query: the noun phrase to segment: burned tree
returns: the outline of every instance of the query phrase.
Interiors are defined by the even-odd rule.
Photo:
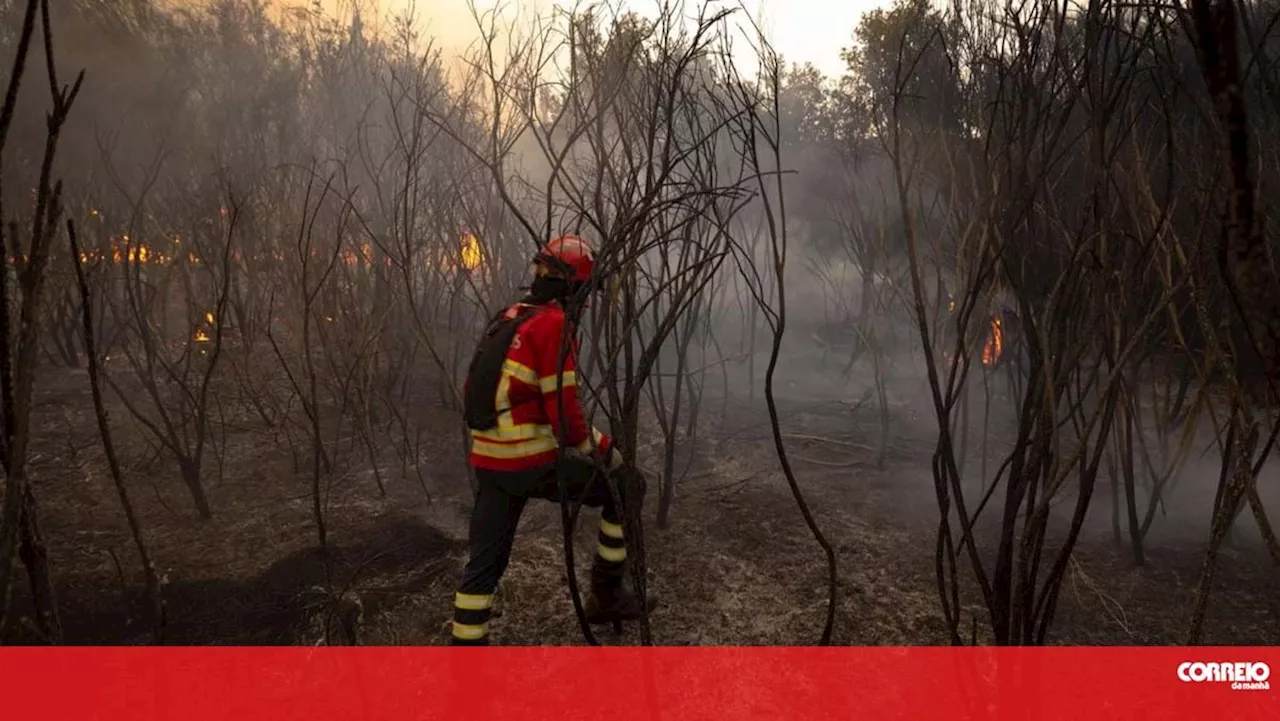
[[[85,75],[81,70],[73,84],[63,86],[58,80],[48,0],[26,2],[20,39],[0,114],[0,152],[7,141],[39,14],[46,75],[52,106],[47,115],[47,128],[34,205],[25,234],[0,211],[0,253],[17,267],[16,287],[9,287],[10,277],[7,267],[0,275],[0,398],[3,426],[3,447],[0,451],[6,478],[3,506],[0,512],[0,629],[8,624],[15,556],[20,557],[27,571],[37,610],[36,622],[42,635],[56,643],[62,635],[45,545],[39,526],[39,513],[28,475],[33,390],[38,363],[38,330],[47,267],[63,212],[63,185],[53,176],[60,136]]]

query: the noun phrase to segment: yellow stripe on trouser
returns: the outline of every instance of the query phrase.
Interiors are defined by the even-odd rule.
[[[597,550],[597,554],[602,560],[613,563],[620,563],[626,561],[626,548],[621,542],[624,538],[624,530],[621,524],[612,522],[601,516]]]
[[[490,609],[493,602],[493,594],[482,595],[457,592],[455,595],[455,607],[460,609],[478,611]]]
[[[481,624],[464,624],[454,621],[452,633],[454,637],[461,640],[472,641],[478,640],[483,638],[487,635],[488,627],[488,622]]]
[[[488,616],[493,604],[493,594],[472,594],[459,591],[455,593],[455,619],[453,623],[453,635],[455,639],[462,641],[478,641],[483,639],[487,636],[488,626]],[[464,621],[474,621],[468,624]]]
[[[597,555],[604,560],[615,563],[619,563],[626,560],[626,551],[625,547],[617,548],[612,548],[601,543],[597,544]]]

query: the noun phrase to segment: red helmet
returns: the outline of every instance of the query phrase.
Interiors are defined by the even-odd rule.
[[[591,276],[594,266],[593,250],[589,244],[578,236],[566,235],[554,239],[545,245],[534,259],[535,263],[573,282],[579,283],[586,282]]]

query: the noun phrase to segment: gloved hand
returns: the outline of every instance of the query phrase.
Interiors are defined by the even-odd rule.
[[[605,459],[606,469],[611,472],[621,468],[623,464],[623,458],[616,446],[611,446],[609,451]]]

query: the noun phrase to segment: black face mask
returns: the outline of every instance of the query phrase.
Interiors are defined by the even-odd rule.
[[[543,275],[534,278],[530,286],[527,301],[540,304],[554,301],[563,301],[571,294],[570,283],[563,278],[549,275]]]
[[[558,302],[565,308],[566,312],[576,318],[584,306],[590,288],[588,283],[574,282],[555,276],[540,276],[535,278],[530,286],[524,302],[538,304],[544,304],[550,302]]]

